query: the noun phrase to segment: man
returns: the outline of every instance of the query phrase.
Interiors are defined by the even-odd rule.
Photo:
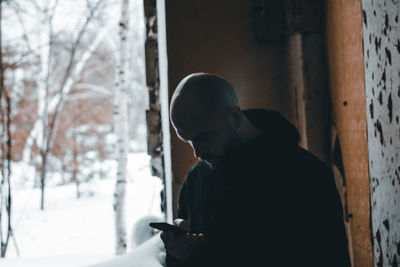
[[[299,135],[295,127],[276,112],[265,110],[240,110],[235,92],[231,85],[221,77],[212,74],[196,73],[184,78],[179,84],[172,98],[170,110],[172,123],[178,136],[192,146],[196,157],[200,159],[189,172],[182,187],[179,198],[178,217],[174,224],[187,230],[188,235],[165,232],[161,235],[167,251],[167,267],[190,266],[273,266],[318,266],[325,267],[330,266],[345,267],[350,266],[341,204],[330,169],[313,155],[298,146]]]

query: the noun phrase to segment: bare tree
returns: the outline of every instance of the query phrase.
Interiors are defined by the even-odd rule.
[[[128,73],[129,60],[127,46],[127,39],[129,27],[129,0],[121,0],[121,18],[119,24],[120,50],[119,63],[117,68],[116,85],[114,100],[114,118],[115,130],[117,138],[117,160],[118,164],[117,171],[117,177],[114,196],[115,225],[116,229],[116,254],[122,254],[126,252],[127,246],[125,215],[125,202],[127,174],[127,158],[129,147],[128,116],[128,90],[129,86],[127,76],[128,78]]]
[[[52,57],[54,46],[53,17],[59,0],[55,0],[53,6],[45,8],[47,24],[41,35],[44,45],[41,46],[41,73],[38,86],[38,119],[35,123],[27,138],[23,154],[23,158],[26,163],[30,162],[31,154],[31,148],[34,142],[39,149],[41,160],[40,174],[41,196],[41,201],[40,206],[43,211],[44,207],[45,186],[46,182],[48,157],[52,148],[59,121],[59,116],[62,110],[65,98],[72,88],[76,78],[82,71],[88,60],[104,37],[110,26],[104,27],[96,34],[96,36],[84,51],[80,54],[77,52],[82,50],[83,36],[87,33],[89,24],[96,18],[96,14],[105,0],[99,0],[92,5],[87,3],[88,12],[79,31],[73,43],[68,49],[69,53],[67,66],[62,75],[59,88],[51,98],[49,96],[49,82],[51,74]]]
[[[0,96],[1,124],[2,134],[0,137],[2,157],[1,155],[1,166],[0,197],[0,257],[5,257],[9,243],[10,237],[14,237],[11,222],[12,201],[11,190],[11,150],[12,146],[11,125],[11,102],[10,95],[5,88],[4,83],[4,73],[5,67],[3,64],[2,32],[2,10],[3,0],[0,0]],[[5,233],[3,233],[3,221],[7,221],[4,225],[8,226]],[[3,109],[3,97],[5,100],[6,109]],[[18,253],[18,248],[16,244],[15,237],[14,242],[17,251]],[[4,143],[4,139],[6,139],[6,146]],[[3,134],[5,134],[5,138],[4,138]]]
[[[4,82],[3,78],[4,70],[2,64],[0,64],[2,74],[0,80],[1,78],[1,95],[0,102],[2,102],[4,97],[5,101],[6,107],[4,112],[1,104],[0,109],[2,109],[1,116],[2,123],[1,128],[5,130],[3,133],[5,133],[6,145],[4,145],[3,139],[1,146],[2,153],[1,176],[2,176],[0,188],[0,225],[3,225],[3,220],[6,220],[7,231],[4,235],[2,227],[0,227],[1,252],[0,256],[5,257],[10,237],[12,237],[11,214],[12,209],[11,182],[11,143],[12,141],[10,128],[11,122],[11,101],[10,96],[4,87]],[[3,214],[5,210],[6,214]],[[1,54],[1,48],[0,51]]]
[[[6,120],[3,108],[3,104],[4,86],[4,73],[3,60],[2,37],[2,7],[4,1],[0,0],[0,103],[2,136],[1,137],[1,150],[2,154],[1,161],[1,170],[0,205],[0,231],[1,253],[1,257],[4,257],[7,249],[10,235],[10,230],[11,226],[10,223],[11,201],[11,195],[6,193],[5,188],[6,184],[10,187],[9,183],[8,183],[10,175],[10,162],[5,159],[9,157],[10,151],[6,149],[3,140],[4,139],[3,134],[6,132],[8,136],[9,131],[8,131],[6,122],[9,117],[8,114]],[[3,235],[3,230],[1,226],[3,225],[3,218],[7,219],[7,233]],[[7,214],[3,214],[3,209],[4,205],[6,210]],[[8,166],[6,166],[6,161],[7,163]],[[7,112],[9,109],[7,107]],[[9,101],[6,102],[9,103]]]

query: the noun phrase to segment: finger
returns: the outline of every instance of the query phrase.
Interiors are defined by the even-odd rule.
[[[188,225],[186,220],[182,219],[176,219],[174,222],[175,225],[181,228],[182,228],[188,232],[190,232],[190,227]]]
[[[186,220],[179,218],[177,219],[175,219],[173,223],[175,225],[179,227],[185,227],[187,225]]]

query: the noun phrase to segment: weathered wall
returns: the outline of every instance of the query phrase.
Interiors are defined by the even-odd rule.
[[[169,80],[169,88],[171,96],[179,81],[187,75],[193,72],[210,72],[220,74],[232,83],[238,95],[242,108],[250,108],[261,107],[273,109],[282,112],[286,117],[289,113],[286,93],[287,85],[286,45],[284,41],[264,42],[262,35],[257,42],[255,35],[259,25],[261,36],[263,31],[263,18],[259,24],[254,20],[255,4],[269,1],[256,1],[240,0],[233,3],[229,0],[167,0],[166,5],[166,16]],[[177,139],[172,129],[171,149],[172,157],[172,167],[174,180],[180,182],[184,180],[187,171],[193,164],[195,160],[191,148]],[[262,5],[258,12],[263,15]]]
[[[398,266],[400,262],[400,124],[399,120],[400,108],[400,28],[399,20],[400,12],[400,0],[380,0],[374,1],[362,0],[365,75],[366,95],[369,149],[369,159],[372,222],[374,261],[376,266]]]
[[[346,219],[350,227],[354,267],[369,267],[373,265],[370,225],[370,207],[368,161],[368,147],[366,131],[366,111],[364,77],[362,42],[362,27],[361,0],[336,0],[334,1],[326,1],[326,22],[327,50],[332,108],[332,114],[337,134],[337,140],[332,143],[337,145],[339,164],[338,168],[343,168],[345,191],[345,203]]]

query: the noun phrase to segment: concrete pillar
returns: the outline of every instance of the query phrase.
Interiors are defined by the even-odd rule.
[[[326,1],[326,47],[329,71],[330,91],[330,98],[332,105],[332,118],[334,126],[332,147],[335,151],[333,159],[338,168],[334,171],[344,178],[345,187],[341,195],[345,197],[345,218],[350,230],[353,267],[373,267],[370,219],[369,175],[368,166],[368,144],[367,135],[365,94],[362,41],[362,33],[361,0],[336,0],[334,1]]]

